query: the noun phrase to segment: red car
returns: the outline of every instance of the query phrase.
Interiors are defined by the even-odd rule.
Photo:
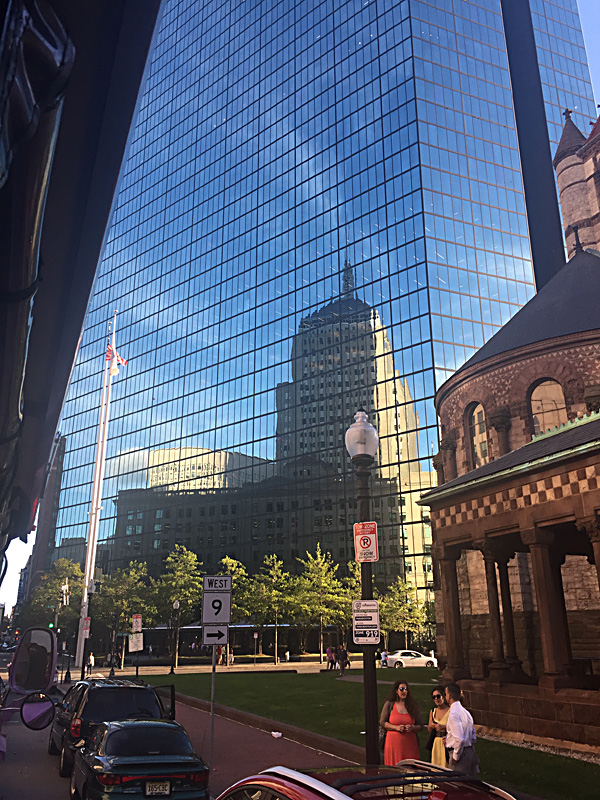
[[[356,766],[313,769],[298,771],[284,767],[274,767],[240,781],[221,794],[218,800],[324,800],[394,800],[489,800],[516,800],[513,796],[484,782],[421,761],[407,760],[394,767],[366,767]]]

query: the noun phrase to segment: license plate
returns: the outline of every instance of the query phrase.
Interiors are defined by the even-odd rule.
[[[149,797],[156,796],[168,796],[170,793],[170,781],[156,781],[152,782],[148,781],[145,787],[145,795]]]

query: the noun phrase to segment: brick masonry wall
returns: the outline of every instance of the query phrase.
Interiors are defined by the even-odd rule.
[[[492,458],[499,456],[498,433],[489,422],[496,410],[508,409],[511,421],[508,437],[509,450],[514,450],[531,440],[532,431],[528,398],[530,388],[545,378],[556,380],[562,387],[569,418],[573,419],[586,412],[585,393],[586,386],[600,386],[600,336],[594,341],[577,342],[577,337],[566,337],[548,342],[546,351],[523,357],[515,353],[513,360],[502,359],[496,367],[494,358],[487,369],[480,369],[471,377],[466,375],[452,387],[452,378],[447,392],[441,400],[438,411],[445,435],[456,435],[456,459],[458,476],[470,471],[469,441],[465,418],[468,407],[478,402],[483,405],[488,426],[488,449]]]
[[[600,692],[572,689],[561,689],[556,692],[542,689],[536,686],[509,685],[501,686],[472,680],[460,682],[467,706],[473,716],[475,723],[489,727],[542,737],[564,740],[600,747]]]

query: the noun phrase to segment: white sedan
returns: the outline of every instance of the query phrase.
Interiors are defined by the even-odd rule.
[[[388,656],[388,666],[397,668],[406,667],[438,667],[438,660],[432,656],[425,655],[416,651],[403,650],[399,650]]]

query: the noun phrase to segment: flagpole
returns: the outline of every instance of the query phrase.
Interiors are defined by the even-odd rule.
[[[113,320],[109,322],[107,354],[105,358],[101,404],[99,421],[92,493],[82,596],[75,664],[76,668],[81,668],[83,664],[85,647],[84,628],[89,606],[89,591],[90,583],[94,577],[97,547],[97,543],[102,497],[102,491],[105,468],[112,377],[118,373],[115,340],[116,317],[117,311],[115,310]],[[111,331],[112,333],[112,351],[111,348]]]

